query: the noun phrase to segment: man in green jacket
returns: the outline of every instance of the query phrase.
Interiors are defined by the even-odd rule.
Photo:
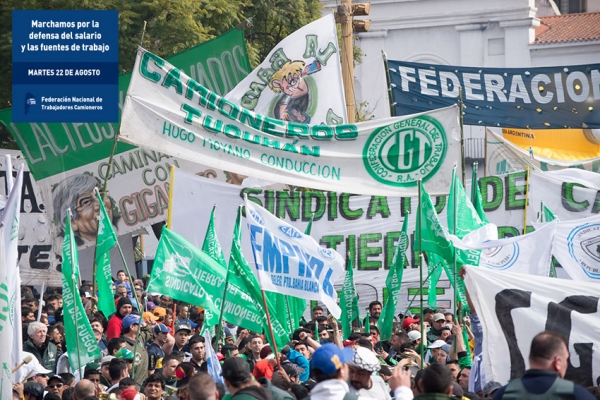
[[[47,336],[47,329],[46,325],[40,322],[32,322],[28,325],[27,332],[30,338],[23,344],[23,351],[29,352],[36,356],[41,365],[45,368],[52,371],[52,373],[56,373],[56,365],[58,357],[58,351],[56,345],[50,342]]]
[[[133,379],[141,385],[143,384],[148,376],[148,353],[144,344],[152,338],[152,329],[146,326],[144,322],[140,320],[140,317],[133,314],[131,314],[124,317],[122,323],[122,331],[121,338],[126,341],[125,347],[134,353],[134,360]],[[137,336],[138,340],[138,344],[135,346]],[[144,324],[140,327],[140,321]],[[141,329],[141,330],[138,336],[138,330]]]

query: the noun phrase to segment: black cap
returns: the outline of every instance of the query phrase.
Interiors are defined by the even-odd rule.
[[[43,398],[44,392],[44,388],[40,383],[36,382],[29,382],[24,385],[24,387],[23,392],[31,394],[35,396],[39,399],[41,400]]]
[[[239,357],[232,357],[225,360],[222,366],[222,372],[223,378],[231,383],[239,382],[243,382],[250,378],[250,372],[248,364],[245,360]]]

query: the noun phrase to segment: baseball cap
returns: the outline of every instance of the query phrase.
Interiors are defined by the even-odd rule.
[[[64,384],[65,382],[63,378],[60,375],[56,374],[55,374],[48,379],[48,383],[50,383],[50,381],[55,380],[55,379],[60,381],[60,382]]]
[[[408,336],[410,341],[413,342],[421,338],[421,332],[416,330],[411,330],[413,331],[408,332]]]
[[[348,364],[371,372],[375,372],[380,370],[380,365],[379,361],[373,352],[363,347],[358,347],[355,352],[354,357],[348,361]]]
[[[270,345],[266,345],[262,347],[259,354],[261,359],[267,358],[267,356],[273,352]]]
[[[178,324],[175,328],[175,333],[180,332],[178,331],[184,330],[188,331],[189,334],[192,330],[189,324],[185,323],[180,323],[182,324]]]
[[[152,311],[154,311],[155,307],[156,309],[157,307],[154,302],[148,301],[146,304],[146,306],[147,310]]]
[[[39,399],[42,399],[44,394],[44,388],[40,383],[36,382],[29,382],[24,385],[23,392],[31,394],[35,396]]]
[[[128,328],[132,325],[141,323],[140,322],[140,317],[136,315],[132,314],[128,314],[130,315],[125,316],[122,321],[122,328],[124,329]]]
[[[434,349],[443,348],[441,347],[447,344],[445,341],[441,340],[436,340],[429,346],[427,347],[430,349]]]
[[[100,367],[100,364],[98,364],[92,361],[85,365],[84,371],[99,371]]]
[[[143,319],[147,321],[153,320],[154,321],[158,320],[160,318],[156,316],[151,312],[144,312],[142,315]]]
[[[420,322],[420,319],[417,318],[417,319],[409,317],[405,319],[404,320],[402,323],[402,328],[406,330],[407,329],[408,329],[411,324]]]
[[[184,323],[189,324],[189,325],[192,329],[196,328],[198,324],[197,324],[193,322],[189,319],[184,319],[179,322]]]
[[[101,358],[100,365],[103,366],[110,363],[112,359],[116,358],[115,357],[111,355],[104,356],[106,357]]]
[[[239,357],[231,357],[226,359],[223,363],[222,368],[222,374],[223,378],[231,383],[243,382],[247,380],[251,375],[247,361]]]
[[[166,309],[162,307],[155,307],[153,310],[153,312],[154,316],[158,317],[162,317],[166,316]]]
[[[501,388],[502,386],[503,385],[498,382],[494,381],[491,381],[486,383],[482,390],[484,395],[487,395],[492,394],[497,390]]]
[[[445,318],[444,314],[440,313],[438,313],[434,314],[433,322],[434,321],[444,320],[445,322]]]
[[[335,344],[328,343],[318,348],[313,355],[311,361],[311,370],[318,369],[322,371],[326,375],[330,375],[341,368],[346,363],[354,357],[354,351],[350,348],[339,349]]]
[[[115,355],[116,358],[121,358],[127,360],[133,360],[133,352],[130,350],[126,348],[122,348],[118,350]]]
[[[168,333],[169,331],[169,329],[163,324],[156,324],[154,328],[154,333]]]

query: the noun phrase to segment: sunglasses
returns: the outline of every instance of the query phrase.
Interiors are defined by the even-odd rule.
[[[48,385],[48,388],[60,388],[64,385],[62,383],[58,383],[56,384]]]

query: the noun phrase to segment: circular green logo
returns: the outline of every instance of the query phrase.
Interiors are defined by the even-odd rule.
[[[425,182],[436,173],[443,162],[447,153],[448,144],[445,132],[441,122],[429,116],[423,115],[421,116],[399,121],[391,125],[375,130],[368,139],[363,150],[363,160],[367,171],[376,180],[386,185],[404,187],[416,185],[419,179]]]

